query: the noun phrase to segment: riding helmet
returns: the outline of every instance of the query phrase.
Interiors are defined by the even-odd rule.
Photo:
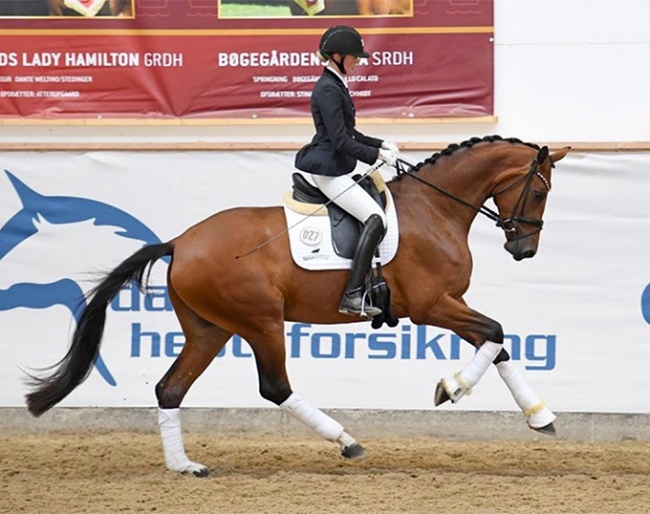
[[[336,53],[366,58],[370,56],[364,49],[363,41],[358,31],[352,27],[340,25],[342,26],[334,26],[330,28],[322,35],[319,47],[319,51],[324,57],[329,58],[332,54]]]

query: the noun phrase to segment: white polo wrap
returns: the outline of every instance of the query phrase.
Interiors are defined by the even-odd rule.
[[[314,430],[324,438],[330,441],[336,441],[343,431],[343,426],[339,423],[312,405],[297,394],[293,393],[278,407],[285,412],[300,421],[308,427]]]

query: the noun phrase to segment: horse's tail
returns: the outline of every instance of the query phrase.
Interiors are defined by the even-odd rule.
[[[25,397],[29,412],[38,417],[61,401],[87,378],[98,355],[104,329],[108,304],[127,283],[135,282],[142,289],[146,283],[145,272],[152,267],[156,259],[173,255],[173,244],[168,242],[144,247],[123,262],[103,279],[88,295],[89,302],[81,314],[69,348],[64,358],[51,368],[57,368],[50,376],[42,378],[32,376],[29,382],[36,389]]]

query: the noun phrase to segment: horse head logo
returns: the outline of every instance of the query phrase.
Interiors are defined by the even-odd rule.
[[[6,169],[5,171],[22,204],[22,208],[10,218],[0,230],[0,266],[12,272],[0,272],[0,312],[21,307],[36,309],[44,309],[57,305],[65,306],[77,321],[86,304],[85,295],[94,285],[92,281],[80,279],[74,264],[82,257],[85,262],[100,263],[111,257],[117,259],[147,244],[160,243],[160,239],[143,223],[128,213],[108,204],[84,198],[61,196],[45,196],[33,190]],[[96,369],[107,383],[113,386],[117,383],[99,354],[94,364]],[[125,251],[125,244],[132,247]],[[114,243],[118,237],[121,244]]]
[[[641,308],[642,314],[646,322],[650,325],[650,284],[648,284],[644,290],[641,297]]]

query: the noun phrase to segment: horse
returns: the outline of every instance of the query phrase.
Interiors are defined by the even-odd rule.
[[[67,4],[64,0],[47,0],[47,4],[49,9],[49,15],[58,17],[65,16],[93,16],[132,17],[133,13],[133,4],[131,0],[68,0]]]
[[[128,284],[146,288],[148,270],[160,258],[168,259],[167,280],[169,297],[186,338],[182,351],[154,388],[158,403],[158,420],[166,467],[172,471],[201,477],[209,475],[208,467],[189,459],[183,445],[180,408],[187,391],[235,333],[249,342],[256,362],[260,395],[329,441],[337,443],[344,458],[357,459],[365,457],[365,449],[338,422],[292,390],[285,364],[284,321],[332,324],[364,320],[360,317],[339,314],[338,307],[347,276],[347,270],[304,270],[292,261],[286,217],[281,206],[265,207],[237,207],[217,212],[170,241],[144,246],[103,277],[90,294],[64,358],[45,376],[33,376],[26,400],[29,412],[38,417],[57,404],[86,379],[99,352],[109,302]],[[503,348],[504,332],[500,323],[469,307],[463,298],[470,285],[472,257],[468,243],[469,228],[479,213],[490,217],[505,234],[504,248],[517,262],[536,256],[554,166],[571,150],[568,146],[551,153],[549,147],[498,136],[487,136],[453,144],[413,167],[400,160],[400,172],[386,184],[399,220],[399,245],[394,258],[383,266],[383,275],[391,289],[385,309],[397,318],[409,318],[413,323],[449,329],[478,349],[470,362],[452,377],[440,378],[434,393],[434,405],[457,402],[470,392],[491,364],[495,365],[531,428],[545,434],[555,434],[555,415],[532,391]],[[497,210],[483,205],[491,197]]]
[[[356,0],[359,15],[364,16],[395,15],[405,15],[410,13],[412,9],[411,0]]]
[[[315,0],[305,0],[305,7],[311,11],[309,12],[295,0],[286,0],[292,16],[305,16],[309,15],[328,16],[374,16],[397,15],[409,15],[412,11],[412,5],[411,0],[324,0],[322,8],[315,13],[310,10],[314,8]]]

